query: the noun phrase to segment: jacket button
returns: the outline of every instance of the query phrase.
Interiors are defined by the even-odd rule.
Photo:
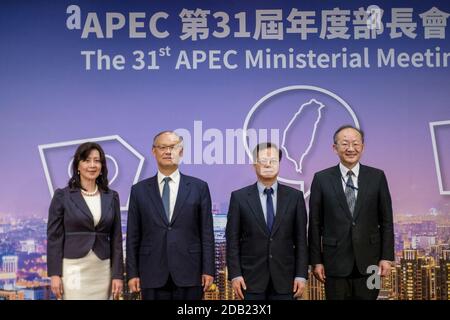
[[[271,258],[274,256],[270,255],[268,256]]]
[[[171,230],[173,229],[170,227],[168,227],[169,232]]]
[[[352,226],[356,226],[356,223],[354,222],[352,222]]]
[[[270,238],[270,242],[274,241],[273,240],[273,238]]]

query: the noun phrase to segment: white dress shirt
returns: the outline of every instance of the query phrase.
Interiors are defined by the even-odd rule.
[[[264,218],[267,224],[267,194],[263,193],[266,188],[260,181],[257,181],[257,186],[260,198],[261,205],[263,210]],[[272,199],[273,203],[274,218],[276,216],[277,200],[277,198],[278,182],[276,181],[273,185],[269,187],[273,189]]]
[[[355,193],[355,198],[357,198],[358,192],[358,180],[360,167],[360,163],[358,162],[351,170],[353,173],[352,177],[353,185],[356,189],[353,189]],[[339,166],[341,174],[341,181],[343,188],[344,192],[345,192],[347,180],[348,178],[347,174],[350,170],[341,163],[339,163]]]
[[[82,193],[81,193],[93,217],[94,223],[94,228],[98,224],[101,218],[101,196],[99,191],[96,195],[92,196],[87,196]]]
[[[169,184],[170,196],[169,221],[172,219],[174,209],[177,197],[180,181],[180,174],[178,169],[175,171],[170,175],[168,176],[172,179],[167,183]],[[157,177],[160,194],[161,198],[162,196],[163,188],[165,183],[164,181],[165,175],[163,175],[158,169]]]

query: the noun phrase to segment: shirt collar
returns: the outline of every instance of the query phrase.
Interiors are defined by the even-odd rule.
[[[180,174],[179,169],[177,169],[170,175],[169,176],[173,182],[178,183],[180,178]],[[166,176],[164,175],[158,170],[157,176],[158,182],[158,184],[161,184]]]
[[[341,163],[339,163],[339,167],[342,177],[347,177],[347,174],[350,170]],[[351,170],[356,178],[358,178],[360,167],[360,163],[358,162]]]
[[[264,190],[266,189],[266,185],[265,187],[260,181],[257,181],[257,187],[260,194],[264,194]],[[278,182],[276,180],[275,183],[271,186],[272,190],[273,188],[274,194],[276,194],[278,186]]]

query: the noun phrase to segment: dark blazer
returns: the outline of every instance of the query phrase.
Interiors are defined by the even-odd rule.
[[[276,214],[271,234],[269,233],[262,209],[257,187],[257,183],[232,192],[227,220],[226,232],[227,246],[227,259],[228,271],[230,280],[238,276],[243,276],[249,293],[260,293],[265,292],[270,276],[277,293],[282,294],[292,293],[294,277],[308,278],[308,254],[306,236],[306,211],[303,192],[278,183]]]
[[[311,264],[324,264],[326,276],[345,277],[351,274],[355,261],[360,274],[367,274],[367,267],[371,265],[378,265],[380,260],[394,260],[394,247],[393,216],[391,198],[386,178],[384,172],[378,169],[361,165],[358,177],[358,193],[353,218],[348,207],[342,184],[341,172],[338,166],[332,167],[315,174],[311,187],[309,229],[309,239]]]
[[[111,258],[112,273],[112,279],[123,279],[123,257],[120,206],[118,193],[112,190],[105,192],[101,192],[101,219],[95,228],[93,217],[86,203],[81,194],[80,189],[67,188],[56,190],[50,206],[49,211],[47,230],[47,249],[48,271],[49,276],[57,275],[62,276],[62,266],[63,258],[74,259],[80,258],[86,256],[91,248],[98,258],[103,260]]]
[[[141,288],[155,288],[162,287],[166,282],[170,273],[175,284],[179,287],[201,286],[201,274],[215,275],[215,261],[213,223],[210,193],[207,183],[196,178],[180,174],[180,183],[172,219],[170,224],[165,213],[158,185],[157,176],[141,181],[132,187],[128,216],[126,254],[126,270],[128,279],[139,277]]]

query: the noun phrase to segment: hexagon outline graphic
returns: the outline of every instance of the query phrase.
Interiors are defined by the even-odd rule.
[[[444,190],[441,169],[439,159],[438,149],[436,141],[435,132],[435,127],[447,125],[450,125],[450,120],[446,120],[442,121],[430,122],[429,124],[431,135],[433,151],[434,158],[437,177],[440,195],[450,195],[450,190]]]
[[[137,183],[140,176],[145,159],[143,155],[142,155],[128,143],[122,138],[118,135],[111,135],[102,137],[82,139],[39,145],[38,146],[40,157],[44,171],[45,176],[51,197],[54,195],[53,184],[51,180],[48,166],[47,161],[45,157],[44,150],[49,149],[77,145],[87,142],[99,142],[103,141],[116,140],[135,156],[138,158],[139,162],[134,179],[132,184]],[[120,209],[122,211],[127,211],[129,205],[130,195],[129,193],[125,206],[121,206]]]

